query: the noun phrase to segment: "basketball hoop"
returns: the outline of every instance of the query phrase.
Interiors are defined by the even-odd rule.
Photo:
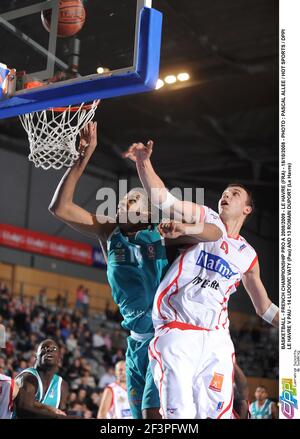
[[[76,140],[79,133],[94,117],[95,113],[100,101],[95,99],[92,104],[87,104],[83,103],[78,106],[71,106],[59,108],[53,108],[37,112],[30,113],[19,116],[22,124],[27,133],[30,147],[29,160],[33,162],[36,168],[40,167],[47,171],[51,168],[58,170],[64,167],[71,167],[79,159],[80,155],[76,147]]]

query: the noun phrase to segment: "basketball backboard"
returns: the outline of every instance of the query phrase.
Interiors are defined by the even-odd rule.
[[[81,31],[73,37],[63,38],[57,37],[58,9],[59,0],[38,1],[34,0],[0,0],[0,36],[2,45],[0,62],[17,71],[17,88],[13,96],[0,101],[0,119],[40,110],[47,108],[77,104],[99,98],[105,98],[146,91],[155,88],[159,70],[162,17],[161,13],[152,8],[152,0],[104,0],[98,1],[82,0],[86,10],[86,21]],[[51,31],[47,31],[42,24],[41,11],[52,10]]]

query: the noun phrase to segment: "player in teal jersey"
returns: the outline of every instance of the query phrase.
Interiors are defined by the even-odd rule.
[[[165,245],[166,241],[161,237],[158,226],[150,223],[151,209],[148,199],[143,191],[130,191],[119,204],[115,218],[92,214],[74,203],[73,198],[77,184],[89,161],[97,145],[97,123],[90,123],[82,130],[79,148],[82,154],[81,160],[76,163],[72,168],[68,169],[59,184],[49,207],[50,212],[58,218],[82,233],[91,234],[99,240],[107,259],[107,273],[114,301],[118,305],[123,318],[122,326],[130,331],[126,356],[128,395],[132,413],[134,418],[160,418],[159,410],[160,404],[158,392],[153,380],[148,359],[148,347],[153,335],[153,328],[151,315],[154,296],[157,288],[168,267],[168,263]],[[211,241],[218,240],[222,232],[212,224],[205,224],[201,234],[197,236],[198,243],[200,239]],[[185,225],[173,226],[172,234],[177,237],[185,233]],[[195,243],[191,237],[183,237],[181,243]],[[170,239],[170,243],[174,245],[179,244],[178,240]],[[131,221],[132,217],[139,218],[139,221]]]
[[[256,388],[255,395],[255,401],[250,404],[250,411],[251,419],[278,419],[278,410],[275,403],[269,399],[268,400],[268,395],[266,387],[261,385]]]
[[[70,418],[65,415],[66,404],[68,393],[68,385],[57,373],[59,366],[60,357],[59,353],[59,349],[57,345],[53,340],[48,339],[41,342],[36,353],[36,362],[35,367],[25,369],[16,377],[16,381],[20,389],[16,402],[16,418],[47,418],[51,419],[58,418]]]

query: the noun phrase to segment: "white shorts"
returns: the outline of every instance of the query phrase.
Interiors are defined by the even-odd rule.
[[[227,330],[212,331],[183,329],[170,329],[155,337],[151,342],[149,348],[149,357],[153,376],[160,395],[162,417],[168,419],[204,419],[208,418],[219,419],[230,419],[232,414],[233,398],[234,364],[235,359],[233,343]]]

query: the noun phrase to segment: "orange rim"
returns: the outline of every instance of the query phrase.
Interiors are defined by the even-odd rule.
[[[85,110],[89,110],[93,108],[94,103],[90,103],[92,104],[86,104],[82,106],[81,105],[64,107],[49,108],[49,111],[53,111],[59,113],[61,113],[65,111],[75,112],[79,110],[80,109]],[[98,107],[101,101],[99,99],[98,102],[96,106]]]

